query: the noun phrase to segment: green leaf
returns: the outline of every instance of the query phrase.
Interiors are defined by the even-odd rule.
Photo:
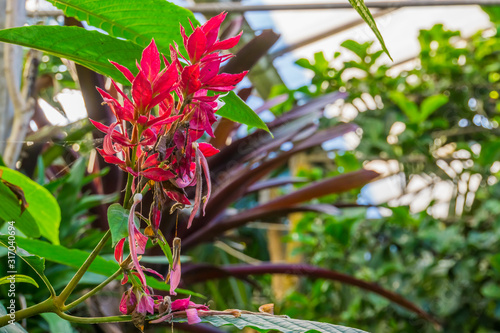
[[[18,246],[29,252],[35,253],[40,256],[45,258],[46,260],[76,268],[80,268],[87,258],[90,253],[76,249],[70,249],[59,245],[55,245],[38,240],[27,239],[22,237],[16,237],[16,241]],[[119,264],[113,260],[107,260],[98,255],[91,265],[89,271],[94,273],[101,274],[105,276],[109,276],[115,273],[119,268]],[[169,289],[169,285],[152,277],[148,276],[146,278],[148,286],[156,289],[168,291]],[[204,296],[200,294],[192,292],[188,290],[178,288],[176,291],[182,294],[191,295],[198,297],[204,298]],[[0,241],[4,236],[0,236]]]
[[[32,284],[38,288],[39,286],[34,279],[28,276],[19,274],[14,274],[14,281],[17,283],[28,283]],[[1,278],[0,279],[0,285],[3,284],[10,284],[12,280],[11,277],[13,276],[5,276]]]
[[[165,53],[169,53],[169,46],[175,41],[183,51],[183,41],[180,32],[180,23],[185,28],[187,35],[191,30],[190,20],[194,25],[198,23],[192,12],[168,1],[160,0],[113,0],[99,1],[77,0],[48,0],[64,12],[66,16],[74,17],[81,21],[86,21],[89,25],[97,27],[107,32],[110,36],[124,38],[144,47],[150,43],[152,38],[154,38],[159,50]],[[128,67],[132,69],[136,67]]]
[[[14,228],[17,228],[27,236],[30,237],[40,237],[41,234],[38,226],[35,220],[27,209],[21,215],[21,205],[18,199],[7,186],[0,182],[0,196],[2,199],[0,202],[0,219],[6,221],[15,221]]]
[[[114,61],[131,69],[135,68],[135,63],[136,59],[140,59],[142,52],[142,47],[129,41],[117,39],[107,35],[94,31],[88,31],[79,27],[55,26],[27,26],[23,27],[0,30],[0,41],[24,46],[44,51],[53,55],[71,60],[102,74],[112,77],[124,84],[130,84],[125,78],[108,60]]]
[[[325,333],[366,333],[366,332],[358,329],[350,328],[326,323],[292,319],[286,317],[251,314],[242,314],[241,316],[237,317],[230,315],[219,315],[200,317],[202,322],[209,323],[217,327],[228,325],[232,325],[240,329],[247,327],[250,327],[258,330],[262,332],[266,332],[269,330],[278,330],[285,333],[315,331]],[[181,318],[173,320],[176,322],[184,322],[188,320],[185,318]]]
[[[343,42],[342,41],[341,46],[353,52],[354,53],[362,60],[366,57],[368,48],[371,44],[371,42],[362,44],[352,40],[347,40]]]
[[[420,109],[420,122],[425,121],[428,117],[442,106],[449,102],[449,98],[446,96],[441,94],[437,94],[439,95],[436,95],[425,98],[421,104]]]
[[[220,116],[239,123],[244,124],[250,127],[255,127],[259,129],[262,129],[270,133],[269,129],[259,116],[244,102],[232,91],[220,99],[225,103],[216,113]]]
[[[415,123],[419,121],[420,117],[418,106],[413,102],[408,99],[404,94],[400,92],[393,91],[389,93],[390,99],[403,111],[408,118],[411,123]]]
[[[364,2],[364,0],[348,0],[351,5],[358,13],[361,17],[370,27],[381,44],[382,47],[391,60],[393,60],[386,46],[382,36],[378,29],[378,28],[374,19]]]
[[[128,218],[129,214],[128,210],[124,209],[120,204],[116,203],[109,206],[107,213],[108,222],[111,233],[112,239],[112,245],[113,247],[122,239],[128,236]]]
[[[22,174],[18,172],[5,167],[0,167],[3,172],[2,178],[11,183],[18,186],[23,189],[26,200],[29,205],[25,212],[29,212],[36,222],[42,236],[46,238],[54,244],[59,244],[59,229],[61,218],[61,213],[60,208],[56,200],[48,190],[43,187]]]
[[[490,282],[486,284],[481,288],[481,294],[488,298],[496,299],[500,299],[500,286],[493,282]]]
[[[41,316],[46,320],[49,325],[50,332],[54,333],[58,332],[71,333],[76,331],[74,330],[69,322],[59,317],[57,314],[53,313],[42,313]]]

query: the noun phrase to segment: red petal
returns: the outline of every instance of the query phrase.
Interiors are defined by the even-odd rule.
[[[199,61],[205,52],[206,50],[207,39],[202,29],[197,27],[188,39],[187,45],[187,49],[189,57],[192,63],[195,63]]]
[[[232,48],[237,45],[239,41],[242,34],[242,32],[241,32],[236,36],[232,37],[225,40],[214,43],[207,52],[209,52],[209,53],[221,50],[227,50]]]
[[[89,118],[90,122],[100,131],[104,133],[108,133],[109,127],[99,122],[93,120]]]
[[[197,310],[193,308],[189,308],[191,309],[186,309],[186,314],[188,322],[190,325],[196,324],[201,322],[201,319],[199,318]]]
[[[174,85],[178,79],[178,72],[174,63],[164,69],[158,76],[153,83],[153,88],[154,94],[160,93],[164,91],[172,91]]]
[[[208,87],[214,87],[233,86],[240,82],[248,72],[249,71],[244,71],[244,72],[237,74],[233,74],[223,73],[216,76],[212,79],[209,81],[205,83]]]
[[[145,168],[157,167],[159,163],[158,159],[157,158],[159,154],[160,153],[156,153],[149,156],[148,157],[142,165],[142,168],[147,169]]]
[[[160,182],[161,181],[165,181],[174,177],[175,175],[171,172],[170,171],[161,169],[161,168],[156,167],[154,168],[150,168],[141,172],[142,175],[151,180]]]
[[[191,203],[187,198],[186,196],[178,192],[170,191],[165,191],[168,197],[173,200],[183,204],[186,205],[190,205]]]
[[[217,39],[219,33],[220,27],[227,14],[227,13],[224,12],[214,17],[213,17],[209,20],[203,25],[201,27],[206,36],[207,44],[208,47],[212,46]]]
[[[161,65],[160,55],[154,40],[153,38],[151,42],[144,50],[142,54],[141,63],[141,68],[148,80],[151,82],[155,79],[157,75],[160,71]]]
[[[126,239],[127,238],[122,238],[117,244],[115,248],[114,255],[117,262],[120,263],[123,261],[123,253],[124,243]]]
[[[210,144],[208,143],[202,142],[200,143],[199,144],[199,149],[205,157],[209,157],[214,155],[218,153],[220,150],[217,149]]]
[[[109,62],[114,65],[127,79],[128,81],[132,83],[134,79],[134,76],[130,70],[124,66],[112,61]]]
[[[141,70],[138,74],[132,84],[132,96],[134,101],[136,105],[142,109],[141,111],[146,111],[145,109],[151,101],[152,96],[152,92],[151,83],[147,79],[145,75]]]
[[[182,71],[180,87],[183,92],[186,96],[191,94],[195,92],[200,89],[201,85],[199,78],[200,73],[198,64],[195,65],[187,66]]]

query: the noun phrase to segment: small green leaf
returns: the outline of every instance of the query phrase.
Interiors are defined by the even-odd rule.
[[[261,332],[266,332],[270,330],[278,330],[284,333],[303,332],[313,331],[325,333],[365,333],[367,332],[357,329],[325,323],[293,319],[282,316],[273,316],[253,314],[242,314],[238,317],[231,315],[225,315],[203,316],[199,318],[203,321],[201,322],[209,323],[217,327],[228,325],[232,325],[240,329],[247,327],[250,327],[258,330]],[[185,318],[181,318],[173,320],[176,322],[184,322],[188,320]]]
[[[129,214],[128,210],[124,209],[120,204],[117,203],[110,205],[107,212],[108,222],[112,237],[112,244],[113,248],[121,239],[128,237],[128,218]]]
[[[415,123],[419,121],[420,117],[418,106],[413,102],[407,98],[404,94],[400,92],[393,91],[389,93],[390,99],[403,111],[408,118],[411,123]]]
[[[1,278],[0,279],[0,285],[3,284],[9,284],[14,280],[16,284],[17,283],[29,283],[37,287],[38,288],[39,286],[34,279],[28,276],[19,274],[15,274],[10,276],[5,276]],[[11,278],[13,277],[14,279]]]
[[[441,94],[437,94],[439,95],[436,95],[425,98],[421,104],[420,109],[420,122],[425,121],[428,117],[442,106],[449,102],[449,98],[446,96]]]
[[[102,74],[109,76],[124,84],[130,84],[125,78],[108,60],[112,60],[133,70],[135,67],[135,60],[141,58],[142,51],[142,47],[126,40],[120,40],[96,31],[88,31],[79,27],[57,26],[27,26],[9,29],[0,30],[0,41],[24,46],[44,51],[53,55],[71,60]]]
[[[61,219],[61,213],[60,208],[56,200],[49,191],[42,186],[38,184],[19,172],[10,169],[5,167],[0,167],[3,172],[2,178],[11,183],[21,188],[24,192],[25,198],[29,205],[23,215],[27,212],[33,217],[37,224],[41,235],[50,241],[55,244],[59,244],[59,227]],[[38,236],[27,235],[27,236],[36,237]],[[0,205],[4,202],[1,200]]]
[[[381,44],[382,47],[391,60],[393,60],[386,46],[382,36],[378,28],[374,19],[364,2],[364,0],[348,0],[351,5],[358,13],[361,17],[370,27]]]
[[[220,99],[226,104],[220,108],[216,113],[220,116],[239,123],[244,124],[250,127],[254,127],[260,129],[262,129],[270,133],[269,129],[259,116],[244,102],[232,91],[225,96]]]
[[[16,237],[15,242],[17,247],[14,251],[16,255],[29,265],[42,279],[46,279],[44,274],[45,266],[45,259],[37,255],[29,254],[26,250],[19,246],[19,240],[26,239],[21,237]],[[7,235],[0,235],[0,245],[5,246],[3,247],[9,248],[11,244]]]
[[[481,294],[488,298],[496,299],[500,299],[500,286],[493,282],[490,282],[486,284],[481,288]]]

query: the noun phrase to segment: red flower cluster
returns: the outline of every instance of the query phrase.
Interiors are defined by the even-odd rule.
[[[138,72],[135,76],[131,70],[119,64],[111,62],[126,78],[131,84],[131,99],[113,82],[114,87],[123,99],[123,104],[108,93],[98,88],[100,93],[115,115],[116,121],[109,126],[90,120],[98,129],[105,133],[103,148],[98,150],[105,160],[133,176],[133,191],[147,183],[154,183],[155,199],[150,217],[151,226],[155,235],[160,225],[163,198],[158,198],[158,193],[176,202],[175,207],[194,204],[188,223],[188,228],[203,203],[203,213],[210,194],[210,178],[206,158],[219,152],[210,144],[197,141],[205,134],[214,137],[212,126],[216,120],[219,93],[231,91],[243,78],[247,72],[236,74],[219,73],[221,64],[232,56],[231,54],[220,55],[219,51],[228,50],[238,43],[240,35],[221,41],[217,38],[221,24],[227,14],[223,13],[207,21],[202,27],[193,28],[193,33],[188,37],[181,25],[181,32],[188,58],[183,56],[176,45],[170,47],[170,62],[158,50],[154,40],[143,51],[141,61],[137,64]],[[151,295],[146,284],[144,271],[150,271],[139,264],[139,255],[144,253],[148,237],[141,233],[134,223],[135,208],[142,198],[137,190],[130,212],[129,221],[129,248],[132,261],[125,274],[124,283],[128,280],[128,274],[134,274],[140,279],[140,286],[134,279],[132,288],[124,294],[120,308],[123,313],[152,313],[157,309],[158,297]],[[180,277],[180,267],[170,274],[171,294],[175,293]],[[116,245],[115,257],[122,264],[125,238]],[[185,190],[189,187],[195,187],[194,203],[188,199]],[[201,188],[205,177],[206,189]]]

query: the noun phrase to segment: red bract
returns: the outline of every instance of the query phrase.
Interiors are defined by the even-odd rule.
[[[220,55],[218,51],[226,51],[237,44],[241,34],[222,41],[217,38],[226,13],[214,17],[201,26],[194,28],[191,35],[187,36],[181,25],[181,32],[189,59],[184,58],[176,45],[170,47],[170,62],[163,55],[163,61],[154,40],[144,49],[135,75],[132,70],[117,63],[111,62],[131,84],[131,98],[113,81],[114,88],[123,101],[98,88],[104,102],[108,104],[117,119],[109,126],[90,120],[104,134],[103,147],[97,150],[107,162],[114,164],[131,175],[129,185],[135,196],[132,204],[130,192],[123,207],[130,208],[128,228],[128,239],[131,261],[130,267],[124,267],[125,274],[122,283],[126,283],[130,274],[136,275],[140,280],[142,291],[132,290],[124,294],[120,308],[123,313],[131,313],[131,309],[142,314],[153,313],[156,306],[147,289],[144,271],[152,272],[162,278],[159,274],[140,265],[138,256],[144,253],[148,237],[137,228],[134,222],[135,210],[142,197],[139,191],[145,191],[150,187],[154,187],[153,210],[150,215],[151,232],[146,235],[157,238],[160,225],[164,201],[169,199],[176,202],[175,208],[193,204],[187,227],[189,228],[200,208],[204,212],[211,190],[209,170],[206,158],[219,152],[209,144],[197,141],[205,135],[214,136],[212,126],[216,121],[219,93],[231,91],[244,77],[247,73],[234,74],[220,73],[221,65],[233,55],[229,54]],[[180,281],[180,264],[170,268],[169,280],[171,285],[170,293],[175,296],[175,290]],[[196,309],[207,307],[196,305],[188,300],[185,309],[190,323],[198,322]],[[115,259],[122,264],[125,238],[118,242],[115,251]],[[187,187],[195,187],[194,203],[187,198]],[[179,300],[172,302],[172,311],[176,311]],[[137,281],[133,280],[134,288],[138,288]]]

